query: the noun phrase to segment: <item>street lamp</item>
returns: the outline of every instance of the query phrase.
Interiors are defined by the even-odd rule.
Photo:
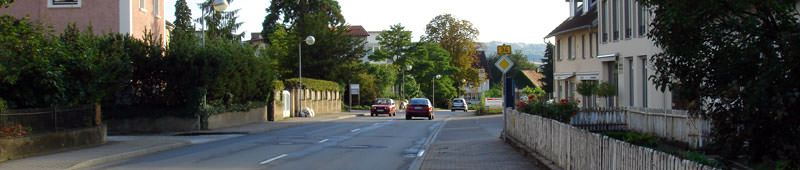
[[[304,97],[303,94],[302,75],[302,42],[299,42],[298,45],[299,65],[298,63],[299,69],[299,95],[299,100],[298,104],[300,111],[301,114],[303,109],[302,106],[302,101]],[[310,35],[305,38],[304,42],[309,46],[314,44],[315,42],[315,38]]]
[[[227,8],[229,4],[228,4],[227,0],[214,0],[212,4],[212,8],[217,12],[219,12],[223,11]],[[202,8],[201,24],[203,28],[202,31],[201,37],[202,41],[202,45],[206,44],[205,43],[205,8],[206,7]]]
[[[434,84],[435,80],[433,78],[432,80],[432,99],[433,103],[432,101],[433,105],[435,109],[435,82]],[[435,77],[436,79],[440,79],[441,77],[440,73],[439,75],[438,73]]]
[[[401,91],[401,95],[403,99],[405,99],[405,95],[404,91],[405,87],[405,71],[408,70],[409,72],[412,68],[412,66],[410,65],[406,65],[406,70],[405,70],[401,71],[403,72],[403,78]]]
[[[460,86],[459,85],[459,89],[457,89],[457,93],[461,93],[460,92],[463,88],[464,85],[466,81],[467,80],[463,79],[460,81],[462,82]],[[463,96],[459,96],[462,97],[463,99]]]

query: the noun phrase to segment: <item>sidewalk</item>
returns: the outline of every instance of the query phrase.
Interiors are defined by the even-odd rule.
[[[79,169],[154,153],[177,148],[193,144],[209,142],[240,136],[247,134],[261,133],[270,131],[280,129],[303,125],[308,123],[330,121],[368,115],[367,111],[358,111],[354,110],[353,112],[345,112],[334,114],[328,114],[310,118],[290,118],[283,121],[274,122],[256,123],[234,127],[211,130],[196,131],[148,136],[109,136],[106,143],[102,145],[82,148],[56,153],[0,162],[0,169],[5,170],[18,170],[73,169]],[[188,134],[218,134],[216,135],[186,136],[172,136],[176,134]]]
[[[437,138],[425,153],[422,164],[420,168],[425,170],[430,169],[547,169],[545,168],[537,167],[533,160],[527,158],[499,138],[502,128],[502,115],[480,116],[473,116],[471,112],[451,118],[441,130]]]

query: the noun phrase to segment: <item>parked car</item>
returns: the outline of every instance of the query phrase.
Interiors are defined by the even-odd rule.
[[[425,98],[414,98],[409,101],[409,103],[406,108],[406,120],[410,120],[413,117],[426,117],[430,120],[434,119],[434,109],[432,104],[431,101]]]
[[[451,107],[451,111],[454,112],[457,110],[462,110],[465,112],[467,112],[469,108],[468,109],[468,104],[464,98],[454,98],[451,103],[450,105]]]
[[[377,99],[376,99],[370,110],[371,116],[376,116],[379,114],[387,114],[390,116],[395,116],[396,112],[396,105],[393,99],[385,98],[379,98]]]

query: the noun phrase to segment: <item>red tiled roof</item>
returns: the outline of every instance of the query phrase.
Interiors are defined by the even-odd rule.
[[[543,82],[539,80],[545,76],[535,70],[520,70],[532,83],[538,87],[542,87],[546,84]]]
[[[365,37],[369,36],[369,34],[363,26],[357,25],[353,25],[355,26],[347,26],[349,36],[350,35],[357,36],[361,36]]]

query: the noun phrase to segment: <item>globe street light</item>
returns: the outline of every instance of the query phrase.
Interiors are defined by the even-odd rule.
[[[299,98],[300,96],[298,104],[300,111],[301,114],[303,109],[302,106],[302,101],[304,97],[303,94],[302,74],[302,42],[300,42],[298,43],[299,59],[299,65],[298,63],[299,69]],[[310,35],[306,37],[304,41],[309,46],[314,44],[315,42],[315,38],[312,36]]]
[[[435,85],[434,81],[436,80],[432,79],[432,99],[433,103],[432,101],[433,105],[435,109]],[[439,75],[438,73],[435,77],[435,79],[440,79],[441,77],[440,73]]]
[[[217,12],[219,12],[223,11],[227,8],[229,4],[228,4],[227,0],[214,0],[212,4],[212,8]],[[203,46],[205,43],[205,8],[202,8],[202,12],[201,21],[202,27],[203,27],[201,36],[202,44]]]
[[[406,65],[406,70],[405,70],[401,71],[403,72],[403,78],[401,91],[401,95],[403,99],[405,99],[405,95],[404,91],[405,87],[405,71],[408,70],[409,72],[412,68],[412,66],[410,65]]]

